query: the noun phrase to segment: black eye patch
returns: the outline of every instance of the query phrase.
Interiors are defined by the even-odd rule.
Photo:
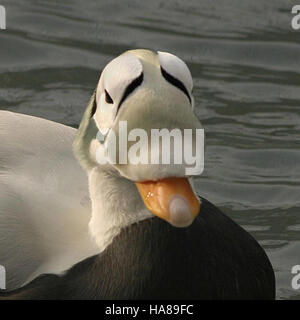
[[[171,84],[173,85],[182,91],[188,98],[190,103],[191,103],[191,98],[186,88],[182,82],[174,77],[168,73],[161,67],[161,71],[162,75],[165,79],[167,81]]]
[[[142,84],[144,77],[143,71],[139,76],[130,83],[127,87],[119,104],[118,109],[119,110],[122,104],[125,100],[136,88]]]
[[[106,89],[105,92],[105,100],[107,103],[112,104],[113,102],[113,101],[108,92],[107,91]],[[94,117],[93,116],[95,113],[97,109],[97,106],[96,99],[94,99],[93,107],[92,108],[90,117]]]
[[[117,112],[120,108],[121,105],[130,94],[139,86],[140,86],[143,81],[144,76],[142,71],[142,73],[139,76],[130,83],[127,87],[119,104]],[[113,103],[113,101],[108,92],[105,89],[105,99],[107,103]],[[97,109],[97,105],[96,100],[95,98],[94,103],[91,112],[91,116],[92,118]]]
[[[107,91],[106,89],[105,91],[105,101],[110,104],[113,104],[113,101],[111,97]]]

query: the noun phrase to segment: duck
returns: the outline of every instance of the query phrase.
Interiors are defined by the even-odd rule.
[[[264,250],[251,235],[207,200],[197,194],[194,185],[194,175],[187,174],[188,163],[153,163],[138,161],[128,161],[128,155],[120,161],[122,154],[120,148],[111,148],[124,137],[120,124],[126,123],[126,127],[130,132],[138,128],[150,135],[153,129],[184,130],[202,130],[202,125],[194,113],[193,80],[189,69],[183,60],[171,53],[141,49],[126,51],[106,65],[84,113],[79,130],[47,120],[6,111],[0,111],[0,135],[2,143],[0,149],[0,192],[3,196],[0,202],[0,264],[6,268],[7,280],[7,290],[0,290],[0,299],[274,299],[276,293],[274,270]],[[145,140],[139,146],[139,159],[152,159],[150,153],[144,148]],[[129,139],[126,143],[126,151],[135,147],[136,139]],[[171,155],[179,154],[178,147]]]

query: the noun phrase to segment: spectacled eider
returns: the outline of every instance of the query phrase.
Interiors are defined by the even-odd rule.
[[[123,139],[117,125],[122,121],[127,121],[128,130],[140,127],[150,134],[151,129],[197,129],[202,127],[193,112],[192,80],[189,70],[182,60],[168,53],[145,50],[134,50],[126,52],[108,64],[101,75],[99,83],[88,105],[78,131],[68,127],[45,120],[4,111],[0,112],[0,137],[3,142],[0,147],[0,191],[3,196],[0,202],[0,263],[7,268],[7,291],[1,291],[0,299],[275,299],[275,283],[274,272],[267,256],[255,239],[208,201],[197,197],[191,184],[192,177],[186,176],[183,165],[113,163],[99,164],[99,148],[104,147],[96,137],[99,131],[108,145],[113,141],[112,132],[117,132],[117,139]],[[87,174],[88,180],[72,155],[72,143],[74,139],[73,149],[77,159]]]

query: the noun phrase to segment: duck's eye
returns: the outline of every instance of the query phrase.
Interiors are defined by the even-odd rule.
[[[105,101],[110,104],[113,104],[113,101],[111,97],[107,91],[105,89]]]

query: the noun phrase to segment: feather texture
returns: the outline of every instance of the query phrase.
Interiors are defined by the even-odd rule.
[[[0,207],[0,264],[6,268],[7,278],[7,288],[12,289],[20,286],[42,273],[48,272],[59,273],[67,269],[75,263],[100,251],[89,236],[88,227],[91,213],[87,177],[75,159],[72,152],[72,143],[76,133],[76,129],[46,120],[30,116],[4,111],[0,111],[0,192],[1,196]]]

